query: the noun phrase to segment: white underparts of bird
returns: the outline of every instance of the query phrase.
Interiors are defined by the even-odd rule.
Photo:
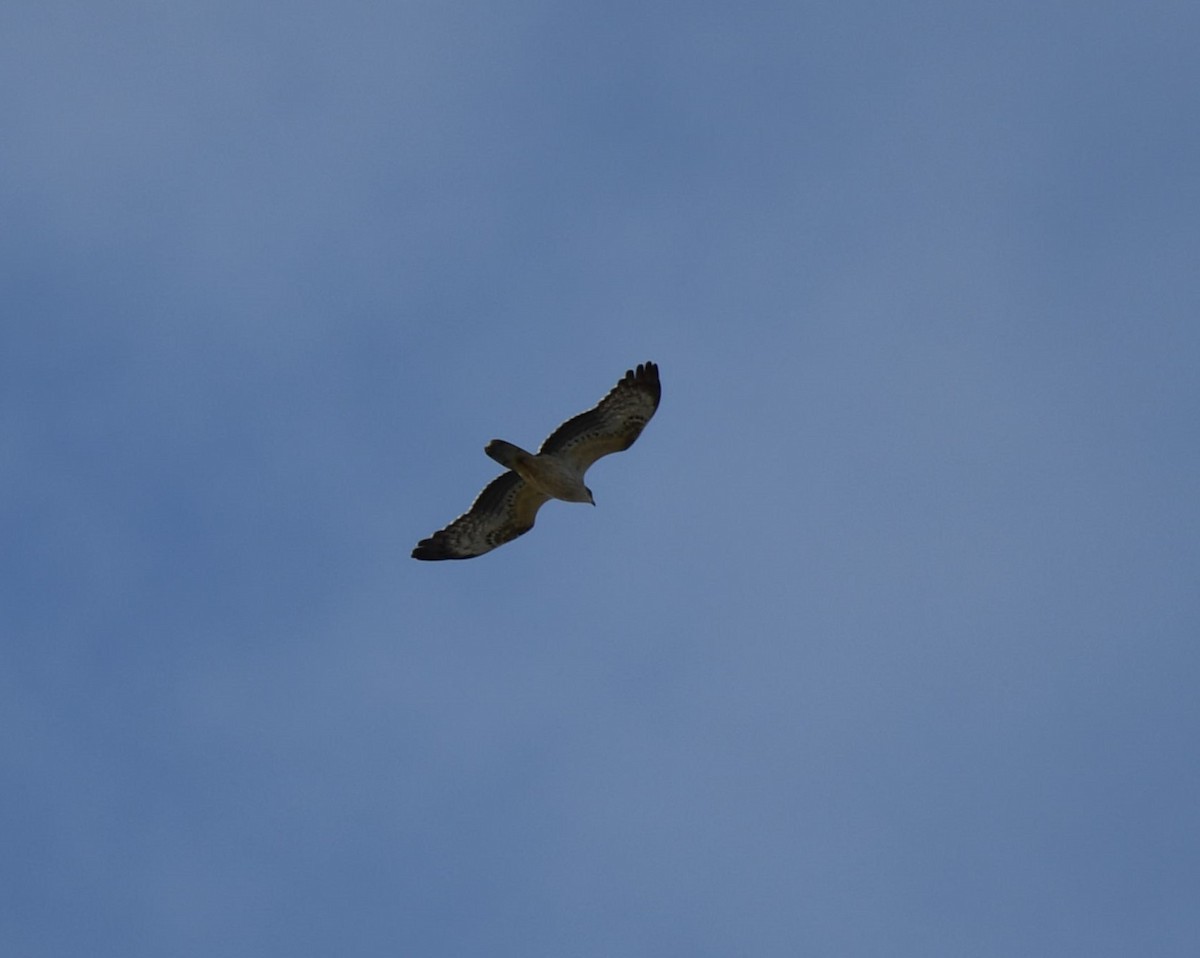
[[[595,505],[591,491],[583,483],[582,473],[576,469],[565,458],[552,454],[534,455],[506,441],[497,439],[488,443],[484,451],[491,458],[517,473],[525,480],[550,497],[570,502],[587,502]]]
[[[599,458],[631,447],[659,406],[661,386],[657,364],[648,361],[629,371],[595,407],[564,422],[547,438],[535,455],[505,440],[494,439],[485,446],[485,453],[508,470],[486,486],[468,511],[441,530],[418,543],[411,555],[422,560],[463,559],[481,555],[531,530],[539,507],[552,498],[573,502],[595,504],[591,491],[583,482],[587,469]]]

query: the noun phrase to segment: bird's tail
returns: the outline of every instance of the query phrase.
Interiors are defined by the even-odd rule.
[[[529,453],[517,446],[502,440],[496,439],[489,442],[485,448],[485,453],[491,458],[507,468],[517,470],[518,463],[533,457]]]

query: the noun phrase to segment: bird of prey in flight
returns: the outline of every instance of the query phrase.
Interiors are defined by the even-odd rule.
[[[508,470],[487,484],[468,511],[441,530],[418,543],[411,556],[423,560],[465,559],[481,555],[531,530],[540,507],[551,498],[595,504],[592,494],[582,481],[588,468],[602,456],[630,448],[656,411],[662,394],[657,364],[648,361],[629,371],[595,407],[564,422],[545,440],[536,455],[503,440],[492,440],[485,448],[485,453]]]

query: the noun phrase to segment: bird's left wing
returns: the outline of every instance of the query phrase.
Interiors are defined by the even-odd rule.
[[[500,475],[486,486],[469,509],[443,529],[418,543],[412,554],[413,558],[424,560],[466,559],[483,554],[523,534],[533,527],[537,511],[549,498],[513,472],[509,471]]]

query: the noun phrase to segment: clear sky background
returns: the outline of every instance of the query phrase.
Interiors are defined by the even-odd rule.
[[[1200,955],[1200,15],[1195,2],[586,2],[16,2],[0,11],[0,776],[0,938],[12,956],[879,956]],[[481,450],[495,436],[531,447],[647,358],[662,366],[663,405],[635,447],[589,473],[598,508],[550,502],[527,537],[470,562],[415,563],[411,546],[459,514],[498,469]]]

